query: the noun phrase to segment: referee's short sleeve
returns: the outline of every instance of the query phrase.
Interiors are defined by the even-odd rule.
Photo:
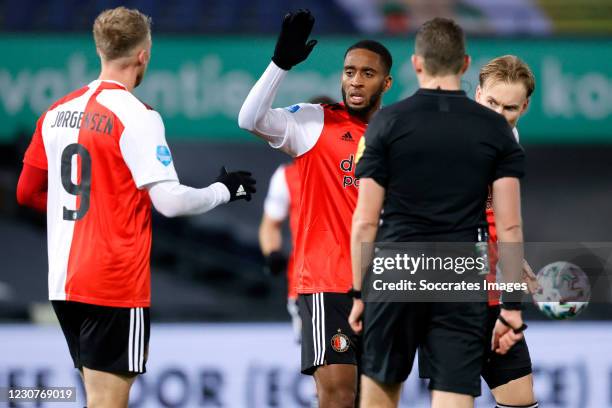
[[[364,136],[365,140],[365,148],[360,156],[361,151],[358,151],[355,175],[359,178],[373,178],[380,186],[387,188],[389,176],[387,154],[387,144],[389,127],[388,120],[384,114],[384,110],[377,113],[369,124]]]
[[[523,148],[519,145],[509,127],[508,129],[503,129],[502,142],[499,157],[494,174],[493,180],[505,177],[523,178],[525,170],[525,156]]]

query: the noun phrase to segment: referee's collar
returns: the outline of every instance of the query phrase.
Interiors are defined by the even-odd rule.
[[[421,95],[447,95],[462,96],[466,96],[466,94],[464,90],[443,90],[439,88],[434,89],[428,88],[419,88],[416,93],[416,94]]]

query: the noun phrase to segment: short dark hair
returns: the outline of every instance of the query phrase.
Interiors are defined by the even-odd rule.
[[[437,17],[424,23],[417,31],[415,41],[415,54],[424,58],[425,69],[428,74],[436,76],[452,75],[458,74],[463,66],[466,53],[465,48],[465,37],[462,28],[455,22],[451,19]]]
[[[392,57],[390,52],[384,45],[377,41],[373,40],[360,40],[354,44],[349,47],[346,51],[344,57],[351,51],[357,49],[365,49],[373,52],[379,55],[382,61],[387,74],[389,74],[392,67]]]

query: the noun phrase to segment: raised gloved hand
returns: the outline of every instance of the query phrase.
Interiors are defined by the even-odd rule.
[[[256,191],[255,185],[256,181],[250,172],[245,171],[227,172],[226,168],[222,166],[219,176],[217,177],[216,182],[220,182],[226,186],[230,194],[230,202],[235,200],[244,199],[247,201],[251,200],[252,196]]]
[[[307,41],[313,27],[315,19],[309,10],[300,9],[296,12],[286,14],[283,21],[281,31],[278,37],[272,61],[279,67],[285,70],[289,70],[306,59],[316,44],[316,40]]]

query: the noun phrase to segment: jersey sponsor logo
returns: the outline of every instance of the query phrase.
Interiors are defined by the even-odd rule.
[[[72,128],[89,130],[110,135],[112,132],[114,124],[112,116],[93,112],[73,111],[62,111],[57,114],[54,122],[52,123],[51,128],[61,127],[66,128]]]
[[[172,161],[172,157],[170,151],[168,147],[163,145],[161,145],[156,147],[156,156],[159,161],[165,166],[168,166]]]
[[[338,333],[337,333],[332,337],[331,341],[331,345],[334,351],[341,353],[348,351],[350,345],[350,341],[349,338],[338,329]]]
[[[294,113],[298,111],[301,107],[301,106],[296,104],[285,108],[288,111],[292,113]]]
[[[349,173],[343,175],[343,179],[342,183],[344,188],[352,186],[359,187],[359,180],[354,176],[355,156],[352,154],[346,159],[341,160],[340,165],[340,169],[345,173]]]

